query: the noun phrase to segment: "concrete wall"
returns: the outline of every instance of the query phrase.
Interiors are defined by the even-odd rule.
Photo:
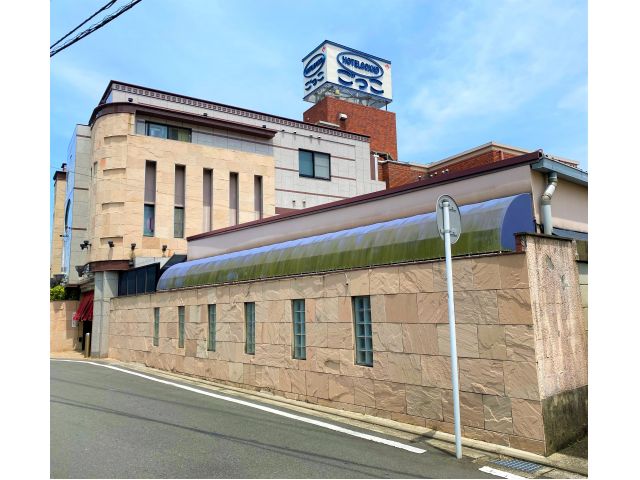
[[[65,233],[65,224],[64,226],[65,216],[66,178],[66,172],[59,171],[55,173],[54,182],[54,200],[52,224],[52,232],[50,258],[50,278],[54,275],[63,273],[62,257],[63,247],[63,236]]]
[[[584,323],[585,332],[588,339],[588,262],[581,262],[577,262],[578,271],[581,297],[582,310]]]
[[[256,390],[267,390],[282,396],[452,432],[453,422],[444,262],[433,262],[283,279],[116,298],[111,301],[109,357],[154,367],[203,377]],[[527,253],[454,259],[454,272],[463,436],[539,453],[551,453],[545,434],[541,390],[538,371],[546,344],[538,332],[546,319],[532,313],[532,304],[539,305],[531,279],[544,278],[531,273]],[[373,367],[354,365],[352,295],[371,295],[374,359]],[[307,360],[292,359],[292,328],[291,299],[306,298]],[[243,302],[256,301],[256,355],[245,355]],[[217,351],[207,352],[206,304],[217,303]],[[185,347],[177,348],[177,306],[186,305]],[[160,346],[152,345],[153,307],[160,307]]]
[[[78,301],[68,301],[54,301],[50,302],[50,352],[57,352],[72,351],[80,348],[80,344],[78,341],[78,327],[72,327],[72,318],[78,306]]]

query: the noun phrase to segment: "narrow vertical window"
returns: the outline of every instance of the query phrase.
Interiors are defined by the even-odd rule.
[[[184,348],[184,340],[185,318],[185,306],[178,306],[178,348]]]
[[[216,347],[216,304],[209,304],[208,307],[208,351],[215,351]]]
[[[238,180],[238,173],[231,172],[229,178],[229,226],[237,225],[239,222],[239,215]]]
[[[155,307],[154,310],[154,320],[153,341],[153,346],[158,346],[159,344],[159,329],[160,311],[159,307]]]
[[[181,165],[175,165],[175,183],[174,216],[174,238],[184,238],[184,218],[185,196],[185,167]]]
[[[203,169],[203,218],[202,229],[204,233],[212,230],[212,219],[213,187],[212,183],[213,179],[213,171],[210,169]]]
[[[156,190],[156,163],[152,161],[147,161],[145,167],[145,179],[144,202],[144,215],[143,232],[144,236],[154,236],[155,230],[155,212]]]
[[[372,331],[371,319],[370,298],[367,296],[352,297],[353,306],[356,356],[355,361],[357,365],[373,366]]]
[[[263,177],[255,175],[254,178],[254,205],[255,219],[257,220],[263,218]]]
[[[255,302],[246,302],[245,305],[245,353],[250,354],[255,354]]]
[[[297,299],[292,301],[293,323],[293,358],[298,359],[306,359],[306,348],[305,325],[305,299]]]

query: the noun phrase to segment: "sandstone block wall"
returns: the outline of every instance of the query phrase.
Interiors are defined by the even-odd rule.
[[[55,352],[72,351],[79,348],[78,335],[78,327],[72,327],[72,318],[77,308],[79,301],[54,301],[50,302],[50,352]]]
[[[116,298],[111,301],[109,357],[144,364],[148,366],[194,375],[257,390],[266,390],[285,397],[391,419],[453,433],[453,415],[448,336],[446,285],[444,261],[378,268]],[[547,453],[539,383],[537,351],[529,268],[525,253],[454,259],[453,269],[455,292],[463,436],[539,453]],[[373,367],[355,365],[353,318],[351,296],[370,295],[374,354]],[[291,299],[306,299],[307,360],[292,359],[292,326]],[[244,304],[247,300],[256,302],[256,355],[244,354]],[[207,304],[217,304],[216,352],[207,351]],[[186,305],[185,346],[178,349],[178,305]],[[152,346],[153,307],[160,307],[160,346]]]

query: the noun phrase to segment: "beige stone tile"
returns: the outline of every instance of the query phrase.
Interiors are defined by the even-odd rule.
[[[417,294],[398,294],[396,295],[385,295],[385,304],[386,322],[391,323],[418,323],[417,308]]]
[[[422,417],[443,421],[443,416],[441,390],[437,388],[427,387],[415,385],[406,385],[406,402],[407,414]]]
[[[307,346],[318,347],[328,347],[328,324],[322,323],[308,323],[305,325],[306,333],[306,342]]]
[[[348,281],[346,273],[341,272],[339,273],[328,274],[324,275],[324,296],[329,298],[334,297],[343,297],[347,296],[348,292]]]
[[[386,317],[385,306],[385,295],[371,295],[370,297],[371,317],[373,326],[378,323],[380,324],[387,323]],[[350,322],[353,323],[353,318],[352,305],[349,300],[349,311],[348,313]]]
[[[256,365],[255,374],[256,382],[256,386],[263,388],[267,388],[272,390],[278,388],[280,371],[281,369],[274,367],[262,365]]]
[[[374,389],[375,405],[376,409],[392,412],[406,413],[405,386],[401,384],[381,381],[374,381]]]
[[[483,401],[485,421],[485,429],[497,432],[506,433],[513,433],[513,424],[511,406],[511,400],[507,397],[491,395],[483,395]]]
[[[452,387],[451,376],[451,366],[449,357],[437,356],[429,356],[425,355],[421,356],[422,376],[422,384],[426,386],[448,389]]]
[[[256,386],[255,372],[256,367],[257,366],[245,363],[243,365],[243,380],[245,385]]]
[[[513,398],[536,400],[540,399],[536,366],[534,362],[520,362],[504,361],[504,378],[506,395]]]
[[[493,290],[480,290],[478,291],[473,291],[455,292],[454,297],[455,305],[456,323],[483,324],[499,324],[497,291]]]
[[[500,324],[533,324],[532,317],[529,289],[518,289],[502,290],[498,292],[498,300],[499,320]]]
[[[226,362],[228,370],[228,379],[233,382],[241,384],[243,383],[243,375],[244,369],[242,363]]]
[[[505,395],[505,380],[503,372],[503,362],[491,360],[461,358],[458,363],[459,367],[459,378],[460,390],[475,393],[481,393],[491,395]]]
[[[452,263],[453,283],[454,291],[473,290],[473,260],[468,258],[454,258]],[[446,265],[444,261],[433,263],[434,291],[447,291],[446,269]]]
[[[415,354],[387,352],[386,364],[382,368],[386,368],[388,379],[393,382],[409,384],[420,385],[422,381],[420,356]]]
[[[367,378],[353,377],[354,385],[354,403],[358,405],[369,407],[375,407],[374,386],[374,381]]]
[[[511,434],[509,437],[510,447],[515,449],[527,451],[535,454],[542,455],[546,455],[545,442],[517,436]]]
[[[424,264],[413,264],[399,267],[400,292],[405,293],[432,292],[434,288],[433,281],[433,270],[431,262]]]
[[[396,294],[400,292],[399,274],[398,267],[378,267],[370,270],[369,280],[370,282],[370,294]]]
[[[303,276],[292,279],[291,284],[294,297],[299,298],[308,299],[321,297],[324,292],[324,281],[322,276],[318,275],[313,275],[309,276]]]
[[[285,312],[286,306],[290,304],[290,300],[281,300],[275,301],[264,302],[266,307],[266,321],[272,323],[281,323],[285,322],[288,323],[288,319]]]
[[[283,363],[286,352],[288,351],[284,345],[260,344],[255,344],[255,354],[251,360],[251,363],[258,365],[264,365],[278,367],[283,366]]]
[[[533,326],[525,325],[505,325],[506,353],[506,359],[514,361],[535,361],[535,350]]]
[[[500,276],[501,282],[501,288],[525,288],[529,286],[528,276],[528,272],[525,254],[506,254],[499,257]]]
[[[328,374],[308,371],[306,374],[306,395],[319,398],[329,399],[329,378],[332,376]]]
[[[499,256],[486,256],[484,257],[477,257],[472,260],[473,284],[473,290],[496,290],[501,288],[500,275],[500,271]]]
[[[327,335],[328,337],[327,346],[331,348],[344,349],[353,349],[354,338],[353,327],[351,324],[345,323],[332,323],[327,325]]]
[[[246,283],[242,283],[231,285],[229,294],[231,303],[257,302],[263,300],[262,291],[262,282],[248,282]]]
[[[448,302],[446,292],[436,292],[432,293],[417,293],[417,300],[418,322],[421,323],[448,323]]]
[[[370,295],[369,270],[356,270],[345,272],[347,277],[348,287],[348,292],[347,292],[349,296],[355,296]]]
[[[373,322],[372,325],[372,333],[373,351],[382,351],[403,352],[402,324],[383,323]],[[354,348],[351,345],[350,348]]]
[[[507,357],[507,349],[505,341],[505,329],[506,327],[498,325],[478,325],[478,346],[480,358],[499,360],[505,360]]]
[[[477,325],[469,324],[456,324],[456,339],[457,353],[459,358],[479,358],[478,336],[477,331]],[[449,325],[437,324],[438,353],[443,356],[450,356],[450,344]]]
[[[462,425],[478,428],[484,428],[484,409],[481,394],[466,392],[459,392],[460,412],[460,421]],[[442,400],[443,418],[445,422],[454,423],[453,404],[453,395],[452,390],[442,390]]]
[[[318,298],[315,302],[315,322],[332,323],[336,323],[340,321],[339,315],[340,297],[335,297],[331,298]]]
[[[355,399],[354,377],[332,375],[329,379],[329,400],[352,404],[353,404]]]
[[[402,345],[405,353],[414,353],[432,355],[438,355],[438,340],[436,324],[402,324]]]
[[[358,377],[362,377],[366,374],[364,372],[372,369],[369,367],[360,366],[355,364],[355,355],[353,349],[340,349],[340,374],[349,376]]]
[[[340,350],[327,348],[315,348],[312,364],[312,370],[339,375],[340,373]]]
[[[306,372],[301,370],[287,369],[286,368],[286,372],[289,377],[291,385],[291,392],[299,394],[306,395]]]
[[[544,440],[544,429],[541,404],[539,401],[534,401],[514,398],[512,399],[513,433],[516,435],[537,440]]]

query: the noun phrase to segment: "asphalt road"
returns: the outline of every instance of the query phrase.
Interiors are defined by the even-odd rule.
[[[411,444],[427,450],[423,453],[414,453],[252,408],[99,366],[78,362],[51,361],[51,472],[51,478],[407,478],[497,478],[479,471],[477,466],[466,459],[458,460],[423,443]],[[408,441],[332,422],[322,418],[325,422],[409,445]],[[251,403],[273,407],[251,399]]]

